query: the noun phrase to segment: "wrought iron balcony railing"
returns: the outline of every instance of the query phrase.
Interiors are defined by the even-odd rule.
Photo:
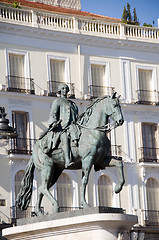
[[[101,86],[95,85],[90,85],[88,86],[89,90],[89,93],[91,97],[92,98],[96,98],[101,97],[107,95],[112,95],[114,92],[114,88],[112,87]]]
[[[142,162],[158,162],[159,156],[159,148],[152,148],[144,147],[140,147],[139,149],[140,153],[140,157],[139,161]]]
[[[21,211],[18,207],[14,206],[13,206],[11,207],[10,208],[10,217],[11,221],[15,222],[17,218],[18,219],[25,218],[29,218],[35,216],[35,206],[30,206],[26,209],[28,210]],[[41,207],[42,212],[44,213],[44,209],[45,208]]]
[[[111,155],[114,156],[120,156],[118,157],[122,156],[122,152],[121,145],[111,145]]]
[[[12,76],[10,75],[6,77],[7,87],[7,91],[18,92],[22,93],[26,93],[35,94],[34,83],[34,82],[32,78],[28,78],[16,76]]]
[[[146,221],[145,222],[146,226],[150,226],[152,227],[159,226],[159,209],[158,211],[156,210],[145,210],[144,213]]]
[[[8,151],[9,154],[20,154],[31,155],[32,153],[33,147],[36,141],[35,139],[25,138],[14,138],[16,139],[11,139],[10,142],[10,149]]]
[[[59,207],[59,212],[73,211],[76,210],[83,209],[80,207]]]
[[[159,100],[158,102],[158,91],[141,90],[140,90],[135,91],[137,92],[137,99],[138,99],[136,103],[143,104],[158,104]]]
[[[48,95],[51,96],[57,96],[58,88],[59,84],[63,83],[68,85],[69,86],[69,90],[70,90],[68,94],[69,97],[71,98],[75,98],[75,92],[74,83],[69,83],[54,81],[50,81],[46,84],[48,84]]]

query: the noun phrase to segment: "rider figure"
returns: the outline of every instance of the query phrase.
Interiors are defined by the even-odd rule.
[[[65,166],[66,168],[72,164],[70,157],[70,139],[77,146],[79,138],[79,131],[76,125],[75,124],[77,119],[78,113],[78,108],[75,103],[70,100],[67,99],[67,93],[69,92],[69,88],[68,85],[61,83],[58,87],[58,94],[60,95],[52,104],[50,115],[48,123],[49,123],[49,128],[52,128],[56,135],[56,128],[59,133],[60,131],[60,139],[62,143],[61,145],[64,152],[65,160]]]

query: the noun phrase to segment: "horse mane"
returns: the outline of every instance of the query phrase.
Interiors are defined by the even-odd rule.
[[[91,116],[95,106],[97,105],[95,104],[97,104],[104,99],[108,98],[110,96],[103,96],[105,97],[98,98],[91,103],[82,114],[80,114],[77,120],[77,124],[78,123],[85,126],[89,120],[90,116]]]

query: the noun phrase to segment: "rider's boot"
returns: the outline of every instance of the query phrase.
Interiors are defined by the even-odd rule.
[[[70,153],[70,149],[68,141],[65,141],[65,144],[63,146],[64,155],[65,159],[65,168],[67,168],[73,164],[73,162],[71,160]]]

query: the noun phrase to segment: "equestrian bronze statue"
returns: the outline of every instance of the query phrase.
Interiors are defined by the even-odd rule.
[[[24,177],[21,184],[21,188],[16,201],[16,205],[22,210],[26,210],[31,200],[34,173],[34,169],[37,168],[41,174],[41,184],[38,188],[38,197],[36,207],[36,215],[42,215],[41,206],[41,202],[44,195],[51,201],[54,212],[58,212],[59,208],[58,203],[49,190],[57,181],[60,175],[64,169],[74,170],[78,169],[82,169],[81,207],[85,208],[90,207],[86,201],[85,194],[90,172],[93,165],[96,172],[109,166],[110,167],[116,166],[119,174],[119,179],[118,183],[115,187],[115,192],[119,194],[125,182],[124,178],[123,165],[121,158],[115,156],[111,156],[111,146],[110,141],[107,136],[107,132],[111,131],[111,129],[122,125],[124,121],[119,101],[119,97],[116,97],[116,93],[112,96],[106,96],[96,99],[82,114],[78,116],[78,109],[75,103],[66,97],[69,90],[67,84],[61,84],[58,89],[59,97],[53,102],[50,113],[49,122],[49,128],[45,130],[37,141],[34,146],[32,155],[26,169]],[[110,125],[109,123],[109,119],[113,119]]]

